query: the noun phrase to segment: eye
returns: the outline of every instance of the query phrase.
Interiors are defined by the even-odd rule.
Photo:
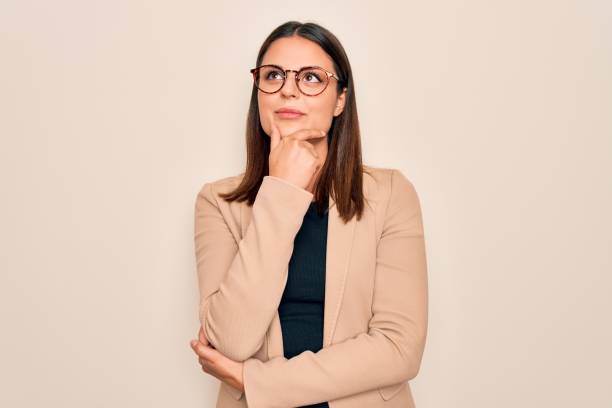
[[[315,71],[307,71],[303,73],[302,78],[307,82],[322,82],[321,78],[321,74],[320,74]]]
[[[283,79],[283,74],[281,71],[277,70],[272,70],[267,73],[266,74],[265,79],[270,80],[278,79],[281,80]]]

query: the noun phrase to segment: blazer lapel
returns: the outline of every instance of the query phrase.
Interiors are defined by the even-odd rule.
[[[330,194],[329,199],[328,227],[326,261],[324,318],[323,347],[327,346],[331,343],[339,312],[344,291],[346,277],[349,269],[350,257],[356,222],[356,217],[351,218],[351,220],[345,224],[338,214],[337,206]]]
[[[349,269],[350,259],[356,223],[356,216],[345,224],[339,215],[333,197],[329,194],[328,230],[327,242],[324,315],[323,348],[331,344],[344,293],[345,282]],[[277,311],[272,321],[266,337],[267,353],[269,359],[275,357],[284,355],[282,333],[279,315]],[[243,237],[250,222],[252,208],[243,203],[240,207],[240,218],[241,232]],[[364,194],[367,198],[367,185],[364,185]]]

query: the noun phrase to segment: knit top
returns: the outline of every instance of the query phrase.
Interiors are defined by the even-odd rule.
[[[311,203],[304,217],[303,222],[294,240],[294,249],[290,260],[287,281],[278,310],[282,329],[284,356],[289,359],[307,350],[315,353],[322,348],[323,340],[323,325],[325,290],[325,274],[328,218],[328,201],[326,201],[324,214],[318,214],[317,202]],[[305,406],[300,408],[329,408],[327,401],[317,404]]]

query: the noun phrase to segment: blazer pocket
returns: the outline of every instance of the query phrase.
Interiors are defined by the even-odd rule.
[[[401,383],[397,384],[392,384],[392,385],[380,388],[378,390],[381,396],[384,400],[389,400],[399,393],[406,386],[406,382]]]

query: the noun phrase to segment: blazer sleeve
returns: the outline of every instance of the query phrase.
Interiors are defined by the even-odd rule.
[[[281,178],[273,176],[264,176],[252,208],[251,221],[240,242],[236,242],[221,211],[213,183],[206,183],[199,192],[195,204],[194,239],[198,281],[200,293],[199,318],[207,339],[220,352],[232,360],[243,361],[255,354],[263,344],[266,332],[278,308],[287,279],[289,261],[293,251],[294,240],[313,197],[312,193]]]
[[[411,182],[398,170],[391,169],[391,190],[381,237],[378,244],[372,312],[368,331],[321,349],[316,353],[307,350],[289,360],[281,355],[264,362],[254,358],[246,360],[243,367],[244,392],[249,408],[287,408],[329,401],[350,395],[407,381],[416,376],[419,370],[426,339],[428,307],[426,258],[422,218],[418,196]]]

